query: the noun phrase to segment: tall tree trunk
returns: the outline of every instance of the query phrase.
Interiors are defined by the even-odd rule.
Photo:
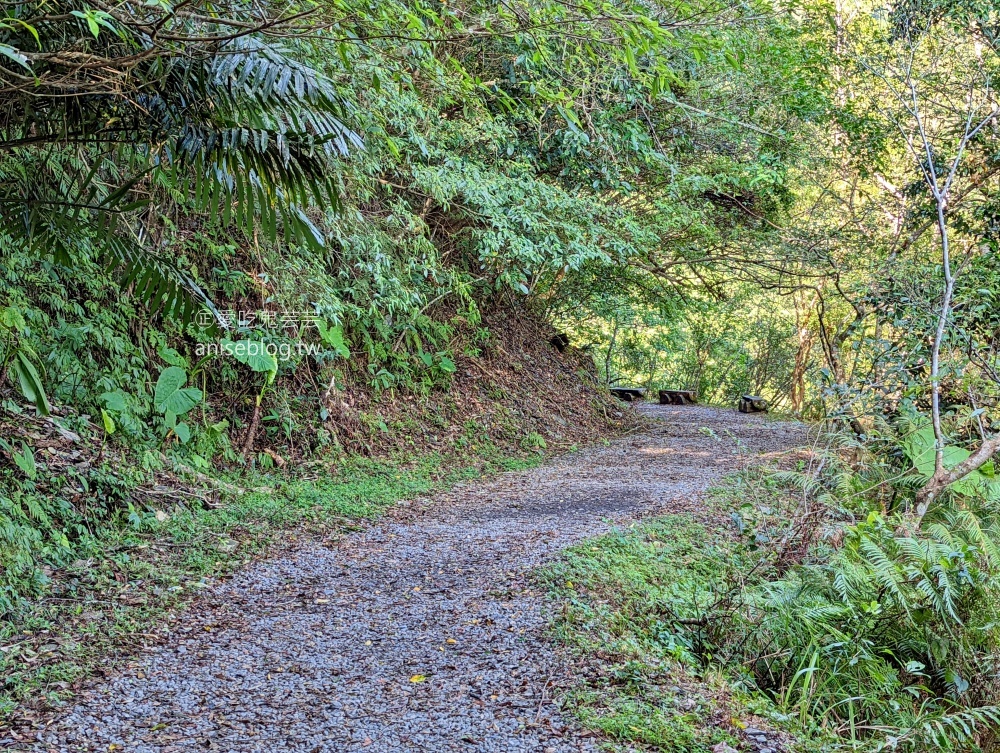
[[[812,348],[814,341],[814,333],[810,326],[815,300],[806,301],[804,296],[795,296],[796,311],[796,322],[798,347],[791,377],[790,398],[792,413],[801,414],[804,407],[806,386],[805,377],[809,367]]]

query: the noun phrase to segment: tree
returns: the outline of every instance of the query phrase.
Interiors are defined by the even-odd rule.
[[[942,423],[942,380],[948,371],[946,349],[956,350],[955,299],[957,280],[979,254],[981,241],[968,221],[961,218],[958,210],[976,200],[988,202],[987,186],[997,169],[985,155],[997,148],[999,134],[996,128],[1000,107],[995,82],[1000,61],[989,8],[972,3],[932,2],[903,3],[894,10],[891,41],[882,54],[858,53],[859,63],[880,86],[873,93],[878,111],[898,136],[925,189],[929,207],[918,206],[917,227],[908,245],[932,227],[936,234],[941,282],[929,352],[930,409],[935,442],[934,472],[917,494],[915,516],[917,526],[941,491],[984,465],[1000,448],[1000,434],[983,434],[979,444],[964,460],[947,468],[945,462],[946,438]]]

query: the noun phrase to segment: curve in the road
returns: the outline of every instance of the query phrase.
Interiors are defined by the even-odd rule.
[[[559,713],[558,692],[573,680],[571,665],[546,636],[545,599],[529,578],[529,572],[561,549],[623,520],[697,507],[700,493],[741,463],[804,443],[804,426],[707,407],[645,407],[658,422],[649,432],[560,458],[540,468],[463,486],[449,493],[399,506],[385,520],[331,548],[315,547],[250,568],[214,590],[207,608],[195,611],[170,646],[153,651],[138,666],[84,696],[39,737],[37,751],[123,750],[127,753],[193,751],[330,753],[342,751],[479,751],[548,753],[597,750],[597,741]]]

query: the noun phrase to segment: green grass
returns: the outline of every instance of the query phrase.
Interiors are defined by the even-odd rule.
[[[787,746],[804,752],[849,748],[872,750],[906,737],[914,749],[978,750],[978,731],[992,727],[993,717],[951,693],[936,692],[920,678],[906,677],[901,668],[930,656],[923,644],[946,645],[930,616],[911,626],[903,609],[894,611],[882,579],[868,574],[881,560],[869,561],[868,550],[851,556],[850,541],[836,549],[823,537],[803,549],[788,534],[803,529],[792,508],[802,501],[772,473],[753,469],[729,477],[710,495],[698,516],[679,514],[641,522],[571,547],[541,573],[555,603],[553,631],[590,669],[585,683],[569,694],[568,701],[583,725],[605,734],[613,744],[648,750],[706,752],[718,743],[740,738],[740,727],[751,726],[781,731]],[[996,627],[989,606],[996,600],[987,592],[988,601],[965,614],[966,625],[980,620],[966,650],[972,657],[995,657],[988,632]],[[865,512],[861,523],[847,526],[842,506],[829,513],[855,538],[880,524],[878,516]],[[835,574],[846,574],[858,594],[850,604],[831,583]],[[960,633],[949,633],[950,662],[958,666]],[[909,588],[921,571],[914,567],[898,578],[898,589]],[[929,613],[922,599],[926,589],[911,600]],[[924,539],[918,552],[938,552]],[[853,726],[855,712],[869,721]],[[932,568],[948,558],[934,554]],[[892,621],[867,618],[885,613]],[[981,576],[969,567],[970,581]],[[885,556],[888,569],[898,567]]]
[[[601,732],[616,744],[641,745],[664,751],[705,753],[720,742],[734,743],[732,736],[717,720],[726,711],[718,701],[719,688],[698,675],[697,640],[672,630],[669,619],[680,611],[681,618],[695,618],[714,601],[725,583],[732,552],[725,537],[716,535],[702,523],[687,515],[675,515],[613,532],[566,550],[560,560],[541,573],[560,605],[554,627],[557,637],[583,655],[600,661],[601,671],[583,687],[568,695],[568,702],[584,726]]]
[[[677,514],[639,523],[584,542],[564,551],[559,560],[539,573],[556,604],[553,634],[598,671],[566,698],[582,724],[607,736],[614,751],[624,745],[648,750],[706,753],[722,741],[736,747],[740,725],[755,724],[756,713],[769,713],[769,706],[731,686],[728,679],[712,666],[712,636],[706,633],[713,621],[712,609],[759,557],[750,535],[737,536],[728,516],[736,512],[744,519],[753,519],[754,510],[773,501],[757,475],[743,474],[727,478],[706,502],[704,515]]]
[[[674,694],[657,689],[634,689],[626,693],[608,694],[595,691],[580,692],[570,698],[582,723],[589,728],[599,731],[617,744],[642,744],[680,753],[695,753],[708,750],[720,742],[731,742],[732,738],[720,730],[709,730],[705,703],[698,704],[692,711],[679,708],[680,702]]]
[[[212,508],[186,497],[166,496],[160,508],[135,509],[84,537],[77,548],[80,557],[69,566],[47,573],[52,581],[47,595],[13,620],[0,621],[0,730],[18,719],[29,719],[70,698],[81,680],[124,659],[133,647],[146,640],[156,642],[213,577],[222,577],[269,553],[303,542],[333,539],[378,516],[395,502],[449,487],[461,481],[537,465],[543,456],[506,457],[490,446],[473,453],[445,456],[434,454],[388,460],[346,459],[325,470],[322,478],[257,475],[226,479],[229,483],[246,488],[269,487],[272,491],[227,495]]]
[[[681,604],[686,609],[682,617],[694,617],[715,600],[719,588],[724,587],[728,557],[731,553],[726,541],[712,535],[706,527],[688,515],[676,515],[612,532],[566,550],[560,560],[543,574],[564,604],[557,629],[561,637],[582,647],[599,647],[626,658],[648,658],[654,655],[660,658],[694,662],[693,649],[668,630],[668,621]]]

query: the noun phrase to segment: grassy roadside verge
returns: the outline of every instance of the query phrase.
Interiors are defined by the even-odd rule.
[[[912,493],[923,481],[894,450],[913,451],[889,429],[882,450],[869,450],[851,436],[826,435],[827,445],[773,471],[757,467],[728,478],[695,517],[679,515],[650,520],[575,546],[545,573],[558,606],[555,631],[593,671],[572,699],[580,719],[626,747],[667,751],[706,751],[726,744],[744,751],[815,750],[974,752],[993,749],[1000,733],[1000,697],[990,670],[1000,659],[1000,613],[997,608],[1000,585],[1000,523],[995,502],[983,495],[956,492],[916,525],[912,522]]]
[[[346,459],[324,469],[322,478],[277,476],[242,477],[228,480],[247,488],[268,487],[268,491],[226,495],[210,508],[175,496],[161,509],[133,512],[120,524],[91,532],[77,562],[50,574],[51,585],[47,596],[15,620],[0,621],[0,744],[10,728],[28,728],[58,704],[70,698],[86,678],[114,668],[141,644],[159,642],[213,578],[223,577],[253,561],[304,542],[332,540],[380,514],[395,502],[451,487],[461,481],[537,465],[544,457],[536,452],[511,457],[490,446],[475,453],[398,456],[389,460]]]
[[[787,744],[787,736],[769,730],[769,743],[747,747],[747,731],[774,726],[776,720],[765,700],[741,691],[737,679],[715,670],[698,638],[697,623],[726,590],[752,567],[758,554],[737,531],[732,514],[752,515],[754,496],[761,493],[761,478],[750,472],[728,477],[720,487],[711,491],[703,514],[697,517],[684,513],[644,521],[566,549],[558,561],[539,573],[555,604],[554,636],[570,648],[588,668],[586,682],[571,692],[566,701],[583,725],[608,737],[612,750],[647,750],[700,753],[729,748],[756,750]],[[678,619],[687,629],[678,630]]]

